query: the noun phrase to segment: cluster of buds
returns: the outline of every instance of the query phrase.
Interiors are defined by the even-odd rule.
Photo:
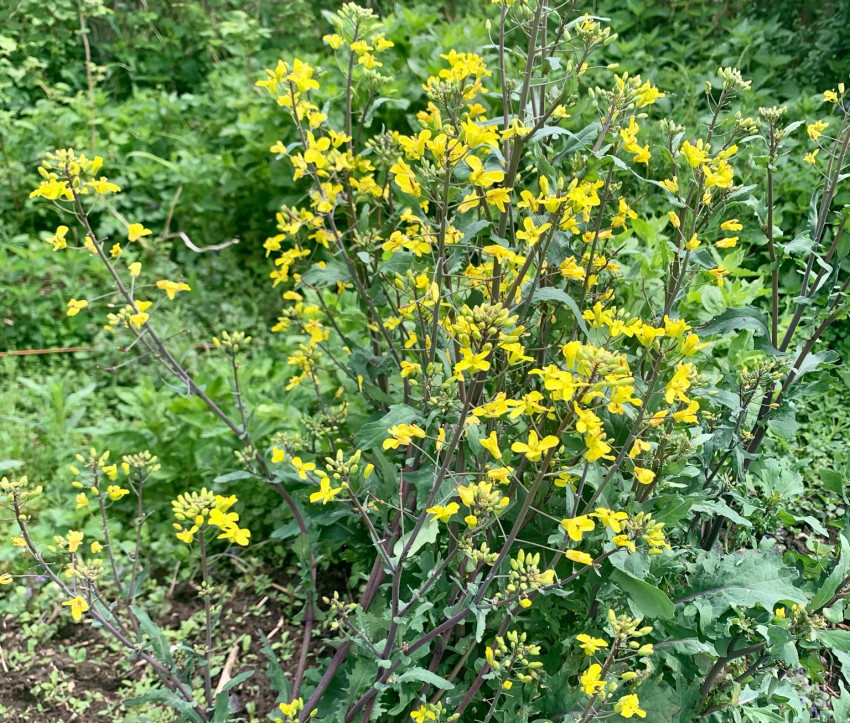
[[[107,318],[109,323],[104,326],[104,330],[114,333],[116,327],[123,328],[127,328],[138,331],[147,321],[149,317],[147,311],[153,303],[149,301],[134,300],[134,305],[126,305],[117,313],[108,313]]]
[[[334,591],[332,599],[323,595],[322,602],[330,607],[329,613],[334,619],[330,624],[331,630],[337,630],[341,621],[347,621],[350,614],[354,612],[358,606],[356,603],[348,603],[340,599],[338,591]]]
[[[458,548],[469,560],[469,568],[474,569],[481,564],[490,565],[494,565],[498,557],[498,553],[491,550],[489,546],[486,542],[481,542],[477,548],[471,537],[464,535],[459,539]],[[501,597],[497,592],[496,598]]]
[[[221,338],[217,337],[213,337],[213,343],[217,349],[223,349],[235,354],[241,349],[245,348],[250,344],[252,337],[246,335],[245,332],[237,331],[231,333],[224,330],[221,334]]]
[[[539,661],[530,661],[529,658],[540,656],[540,646],[527,642],[527,633],[519,633],[515,631],[509,631],[504,637],[496,636],[493,644],[486,649],[485,658],[491,669],[497,673],[505,670],[507,677],[515,673],[518,680],[523,683],[529,682],[537,675],[536,671],[543,667],[543,663]],[[503,688],[507,689],[511,688],[511,681],[507,678],[502,684]]]
[[[637,639],[645,636],[652,632],[653,626],[641,626],[642,618],[633,618],[627,615],[623,615],[617,616],[613,609],[608,609],[608,621],[615,637],[621,641],[621,647],[625,642],[630,649],[635,651],[642,656],[650,656],[653,652],[653,647],[651,643],[641,644]]]
[[[38,496],[42,493],[43,489],[41,485],[30,487],[28,482],[28,478],[24,475],[16,480],[11,481],[6,477],[0,478],[0,489],[11,503],[18,506],[22,506],[28,501]]]
[[[79,556],[75,556],[74,561],[66,565],[64,576],[69,579],[73,578],[93,583],[97,581],[104,571],[103,562],[102,558],[94,558],[87,560]]]
[[[75,195],[83,195],[93,192],[100,195],[120,192],[120,188],[103,177],[96,177],[102,166],[103,160],[99,155],[91,159],[81,154],[77,155],[73,149],[60,149],[53,152],[48,152],[37,169],[43,179],[38,188],[31,192],[30,197],[42,197],[49,200],[73,200]]]
[[[227,511],[237,502],[236,496],[223,497],[204,488],[199,492],[188,492],[180,495],[172,503],[173,515],[179,522],[172,525],[177,531],[177,538],[189,545],[193,541],[195,533],[201,531],[205,524],[219,528],[221,533],[218,537],[243,546],[248,544],[249,531],[238,526],[239,514]],[[192,526],[185,528],[179,523],[186,521],[190,522]]]
[[[129,476],[133,470],[144,476],[152,474],[160,470],[161,466],[156,455],[152,455],[147,449],[142,452],[123,456],[121,466],[123,472]]]
[[[420,705],[418,709],[415,709],[410,712],[410,718],[416,723],[426,723],[430,721],[437,723],[452,723],[460,718],[460,713],[449,714],[447,708],[444,707],[440,701],[435,704],[426,703]]]
[[[589,94],[601,117],[608,119],[620,119],[624,123],[630,112],[646,107],[665,95],[648,81],[642,82],[640,75],[630,76],[628,71],[621,76],[615,75],[615,87],[610,90],[596,87],[589,90]]]
[[[741,72],[736,68],[730,67],[722,68],[718,69],[717,74],[723,82],[723,90],[729,92],[736,92],[749,91],[752,85],[752,81],[745,80],[742,76]]]
[[[581,21],[576,23],[574,27],[576,36],[584,47],[585,55],[595,48],[607,46],[618,38],[617,34],[612,32],[610,27],[604,27],[596,20],[585,14]],[[565,37],[570,37],[568,32]]]
[[[508,497],[502,495],[498,489],[494,490],[492,483],[481,481],[475,484],[457,487],[457,490],[462,502],[469,510],[469,514],[464,518],[467,525],[471,528],[478,526],[481,522],[499,514],[507,507],[510,501]]]
[[[335,480],[345,479],[349,478],[358,471],[362,453],[359,449],[350,457],[346,460],[343,459],[343,453],[342,449],[338,449],[335,457],[325,457],[326,469],[329,476]]]
[[[482,342],[494,338],[503,330],[515,325],[518,318],[516,315],[511,316],[510,311],[500,303],[493,304],[485,303],[470,309],[466,304],[461,308],[456,322],[447,324],[448,330],[454,333],[461,347],[471,347],[473,342]]]
[[[510,560],[511,570],[509,574],[509,581],[506,589],[509,594],[520,593],[520,605],[528,608],[531,604],[531,600],[527,597],[528,593],[552,584],[555,579],[554,570],[539,570],[540,553],[527,553],[523,550],[519,550],[516,557]]]
[[[638,512],[631,518],[621,523],[622,532],[612,539],[620,547],[626,547],[630,552],[634,552],[636,548],[635,541],[641,539],[649,545],[648,555],[661,555],[664,549],[671,549],[663,532],[664,522],[653,521],[651,513]]]

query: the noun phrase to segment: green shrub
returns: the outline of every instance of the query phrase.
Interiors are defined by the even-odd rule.
[[[172,503],[177,537],[200,567],[205,640],[173,649],[146,613],[138,576],[148,563],[143,543],[150,488],[163,463],[146,451],[114,459],[99,445],[72,467],[75,502],[85,522],[46,543],[30,534],[29,511],[44,491],[23,477],[2,482],[21,546],[60,592],[74,620],[91,619],[159,675],[164,687],[145,699],[170,705],[187,720],[236,720],[227,693],[246,673],[215,690],[211,659],[220,597],[210,566],[220,550],[258,543],[260,526],[243,527],[252,507],[274,492],[278,514],[288,516],[269,538],[288,541],[301,564],[306,596],[299,661],[290,681],[269,661],[282,720],[589,720],[643,717],[657,721],[804,720],[811,698],[784,676],[793,667],[815,682],[824,674],[822,655],[845,660],[850,644],[842,628],[850,558],[846,535],[808,555],[777,543],[778,526],[800,523],[788,505],[802,493],[802,473],[764,441],[794,434],[793,409],[815,391],[836,355],[817,347],[825,332],[846,313],[846,214],[840,207],[850,130],[844,85],[825,92],[818,119],[790,119],[786,107],[749,108],[750,81],[733,67],[722,67],[704,83],[707,126],[680,126],[674,98],[645,78],[607,65],[614,32],[595,18],[538,4],[503,1],[481,27],[447,53],[435,48],[407,73],[389,30],[372,12],[347,3],[331,20],[325,69],[298,59],[281,60],[259,83],[291,119],[272,147],[273,165],[290,163],[298,194],[279,207],[276,233],[262,243],[282,305],[272,331],[286,334],[288,380],[275,397],[254,400],[245,368],[272,375],[274,353],[241,330],[217,334],[212,343],[230,370],[230,387],[206,382],[171,334],[179,320],[166,309],[205,281],[149,270],[139,249],[155,224],[143,208],[125,208],[107,239],[93,221],[123,202],[102,158],[65,149],[45,154],[34,196],[55,203],[65,223],[48,239],[56,250],[101,263],[96,285],[71,288],[66,313],[74,318],[103,309],[122,350],[159,366],[187,396],[174,403],[173,417],[205,430],[201,438],[230,434],[238,467],[180,493]],[[359,589],[318,597],[322,566],[339,557],[348,560]],[[128,547],[112,544],[108,515],[126,497],[139,509]],[[327,619],[336,652],[313,663],[308,655],[314,626]],[[800,202],[781,178],[787,169],[808,199],[806,217],[782,212]]]

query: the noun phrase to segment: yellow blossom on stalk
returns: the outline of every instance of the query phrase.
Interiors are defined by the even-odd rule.
[[[307,479],[307,473],[316,469],[316,465],[312,462],[303,462],[300,457],[296,456],[290,460],[291,463],[295,468],[301,479]]]
[[[586,273],[585,269],[577,264],[574,256],[571,256],[563,261],[560,265],[560,274],[566,278],[578,280],[584,280]]]
[[[80,311],[88,306],[88,300],[78,300],[73,298],[67,302],[67,316],[73,316],[77,315]]]
[[[614,710],[624,718],[630,718],[636,715],[641,718],[646,718],[646,712],[639,707],[639,700],[637,694],[631,694],[622,697],[614,706]]]
[[[700,350],[709,346],[709,343],[701,343],[697,334],[693,333],[682,339],[681,350],[684,356],[691,356]]]
[[[491,431],[488,437],[479,440],[480,445],[489,451],[492,456],[497,459],[502,459],[502,454],[498,444],[498,440],[495,431]]]
[[[632,540],[625,534],[621,534],[613,537],[612,540],[618,547],[627,547],[630,553],[634,553],[636,550],[636,546]]]
[[[826,90],[823,95],[824,102],[830,102],[837,103],[838,97],[834,90]]]
[[[501,213],[506,212],[506,205],[510,203],[510,189],[502,187],[498,187],[490,189],[485,192],[485,200],[488,205],[497,207]]]
[[[488,371],[490,368],[490,362],[486,360],[490,352],[486,350],[476,354],[469,348],[463,348],[459,351],[464,358],[455,364],[454,371],[456,375],[460,375],[464,371],[468,370],[473,373],[479,371]]]
[[[141,238],[152,234],[151,230],[144,227],[144,225],[140,223],[133,223],[128,225],[127,232],[129,242],[134,242]]]
[[[640,484],[648,484],[652,483],[656,476],[654,471],[636,466],[634,468],[634,473],[637,480]]]
[[[689,402],[686,408],[674,413],[673,417],[676,421],[680,421],[688,423],[696,424],[698,420],[697,421],[696,413],[699,409],[699,403],[695,400]]]
[[[107,488],[107,494],[111,500],[115,501],[119,500],[126,495],[129,494],[129,490],[121,487],[117,485],[109,485]]]
[[[581,541],[583,533],[593,531],[595,527],[595,523],[586,515],[582,515],[574,518],[563,519],[561,523],[563,527],[566,531],[570,539],[574,541]]]
[[[679,363],[676,368],[674,375],[667,384],[665,390],[665,401],[670,404],[677,400],[682,401],[689,401],[685,393],[690,387],[690,377],[696,372],[693,363],[687,363]]]
[[[87,497],[85,493],[81,493],[76,496],[76,509],[80,509],[88,506],[89,502]]]
[[[587,695],[594,695],[603,691],[606,685],[606,681],[599,679],[602,669],[601,665],[594,663],[582,674],[580,679],[583,692]]]
[[[88,610],[89,606],[86,600],[81,596],[78,595],[70,600],[62,602],[62,606],[70,607],[73,620],[78,622],[82,619],[82,614]]]
[[[718,286],[724,286],[724,278],[730,273],[722,264],[714,268],[708,270],[708,273],[713,276]]]
[[[680,149],[681,154],[684,156],[688,164],[692,168],[698,168],[708,157],[708,153],[710,146],[706,145],[702,139],[699,139],[693,146],[689,141],[685,140]]]
[[[591,565],[593,562],[593,558],[587,553],[576,550],[567,550],[565,553],[566,558],[579,564],[586,565]]]
[[[309,499],[312,504],[320,501],[324,505],[333,500],[335,495],[339,493],[342,489],[342,487],[331,488],[329,478],[323,477],[320,482],[320,490],[311,494]]]
[[[67,535],[68,549],[69,552],[74,553],[76,552],[78,548],[84,537],[84,535],[82,532],[74,530],[69,530]]]
[[[706,189],[713,187],[724,189],[731,187],[733,182],[734,170],[730,164],[724,160],[720,160],[715,169],[705,164],[702,168],[705,175],[705,183]]]
[[[608,647],[608,642],[600,638],[596,638],[583,633],[576,636],[581,648],[587,656],[593,655],[595,653],[600,649]]]
[[[128,317],[128,321],[131,327],[138,330],[141,326],[147,322],[149,315],[146,311],[151,305],[153,303],[149,301],[142,301],[136,300],[135,303],[138,312],[132,314]]]
[[[490,171],[485,171],[481,159],[473,155],[468,155],[466,161],[471,170],[469,177],[469,181],[472,185],[484,188],[487,188],[495,183],[500,182],[504,179],[504,172],[500,170]]]
[[[457,502],[452,502],[447,505],[438,505],[431,507],[426,510],[427,513],[434,516],[434,519],[444,523],[448,523],[451,517],[458,512],[459,506]]]
[[[13,581],[12,575],[8,573],[0,574],[0,585],[10,585]]]
[[[500,483],[504,484],[508,483],[510,476],[515,469],[511,467],[500,467],[498,468],[490,469],[487,473],[488,478],[495,480]]]
[[[806,154],[805,155],[803,160],[808,164],[813,165],[816,163],[816,157],[820,149],[816,149],[811,152]]]
[[[679,191],[677,176],[674,175],[672,179],[666,179],[659,182],[662,187],[669,192],[675,194]]]
[[[273,464],[284,463],[286,460],[285,451],[281,449],[276,446],[272,446],[272,455],[271,460]]]
[[[725,231],[739,231],[743,229],[743,225],[739,221],[737,218],[734,218],[721,223],[720,228]]]
[[[598,518],[603,525],[610,528],[614,533],[621,533],[621,527],[620,522],[628,519],[627,513],[620,511],[614,511],[606,508],[598,507],[590,516]]]
[[[722,249],[731,248],[735,247],[739,238],[738,236],[732,236],[734,237],[729,237],[718,240],[715,244],[716,247]]]
[[[167,296],[171,300],[175,299],[175,294],[180,291],[188,291],[192,289],[184,282],[176,282],[165,280],[160,280],[156,282],[157,288],[166,291]]]
[[[401,363],[401,378],[407,378],[412,374],[421,372],[421,364],[417,363],[410,362],[403,360]]]
[[[822,135],[824,130],[828,127],[829,123],[825,121],[819,121],[807,125],[807,131],[809,138],[813,141],[817,141]]]
[[[650,443],[636,437],[628,454],[629,458],[633,458],[640,454],[644,451],[648,451],[651,447]]]
[[[66,235],[69,229],[70,228],[64,225],[60,225],[56,230],[54,235],[46,239],[47,242],[52,244],[54,252],[67,247]]]
[[[279,703],[279,709],[285,717],[285,723],[297,723],[300,712],[304,709],[303,699],[299,697],[293,700],[289,703]]]
[[[390,172],[394,175],[395,182],[403,192],[407,193],[418,198],[421,194],[421,188],[415,177],[411,168],[400,158],[398,158],[396,164],[390,168]]]
[[[103,545],[98,541],[93,541],[90,546],[90,549],[93,554],[99,554],[103,549]]]
[[[138,261],[130,264],[128,268],[131,277],[138,277],[141,272],[142,264]]]
[[[383,449],[395,449],[401,446],[406,446],[411,444],[414,437],[421,438],[426,438],[426,432],[416,425],[401,424],[392,426],[387,430],[390,437],[384,440],[383,445]]]
[[[669,219],[674,228],[679,229],[681,225],[680,219],[678,214],[671,210],[668,214]]]
[[[518,442],[512,443],[511,450],[514,452],[524,454],[529,461],[539,461],[543,453],[550,449],[559,446],[559,439],[551,434],[539,440],[537,433],[530,429],[527,443]]]
[[[516,232],[516,238],[525,240],[529,246],[534,246],[539,240],[541,235],[551,227],[551,223],[544,223],[539,226],[536,226],[533,219],[526,216],[523,220],[523,230]]]
[[[26,541],[21,537],[16,536],[11,538],[12,543],[14,547],[26,547]]]

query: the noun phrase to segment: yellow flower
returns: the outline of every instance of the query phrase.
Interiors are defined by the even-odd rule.
[[[743,229],[743,225],[736,218],[725,221],[721,224],[720,228],[725,231],[739,231]]]
[[[529,246],[534,246],[539,240],[542,234],[551,227],[551,223],[545,223],[540,226],[535,226],[533,219],[527,217],[523,219],[523,231],[516,232],[516,238],[525,240]]]
[[[502,459],[502,454],[498,445],[498,440],[495,431],[491,431],[490,435],[484,439],[480,439],[479,442],[484,448],[488,450],[493,457],[497,459]]]
[[[504,172],[500,170],[492,171],[485,171],[481,159],[473,155],[468,155],[466,161],[471,170],[469,177],[469,181],[472,185],[487,188],[495,183],[500,182],[504,179]]]
[[[567,550],[564,555],[570,560],[579,564],[586,565],[591,565],[594,559],[589,554],[576,550]]]
[[[629,458],[633,458],[640,454],[644,451],[648,451],[651,447],[651,444],[640,439],[636,437],[628,454]]]
[[[0,585],[7,585],[12,584],[13,580],[12,576],[8,573],[3,573],[5,574],[0,575]]]
[[[54,235],[45,240],[53,245],[53,250],[56,251],[67,248],[66,235],[69,229],[66,225],[60,225],[57,229]]]
[[[132,242],[137,241],[139,238],[153,234],[151,230],[144,227],[143,224],[137,223],[133,223],[128,226],[127,233],[129,241]]]
[[[70,600],[62,602],[62,606],[70,607],[72,615],[73,621],[80,621],[83,613],[87,611],[89,608],[87,601],[79,595]]]
[[[718,240],[715,245],[718,248],[726,249],[735,247],[739,238],[738,236],[732,236],[734,237],[729,237]]]
[[[335,495],[339,493],[342,489],[342,487],[331,488],[329,478],[323,477],[320,483],[320,490],[310,495],[310,502],[315,503],[321,501],[323,505],[327,504],[329,501],[333,501]]]
[[[188,291],[192,289],[184,282],[176,282],[165,280],[160,280],[156,282],[157,288],[166,291],[167,296],[171,300],[175,299],[175,294],[180,291]]]
[[[538,435],[534,430],[530,430],[527,443],[518,442],[512,443],[511,450],[514,452],[524,454],[529,461],[536,461],[540,460],[543,453],[552,448],[558,446],[559,442],[558,438],[552,435],[548,435],[542,439],[538,439]]]
[[[78,300],[73,298],[67,302],[67,316],[74,316],[78,314],[82,309],[88,306],[88,300]]]
[[[271,461],[276,464],[279,463],[284,463],[286,459],[284,450],[282,450],[276,446],[273,446],[272,451],[272,456]]]
[[[426,510],[427,513],[433,515],[435,519],[446,524],[453,515],[457,513],[459,509],[458,503],[453,502],[446,505],[437,505]]]
[[[595,527],[595,523],[586,515],[582,515],[577,517],[568,519],[563,519],[561,523],[570,538],[575,541],[581,541],[583,533],[592,531]]]
[[[129,494],[129,490],[121,487],[117,485],[109,485],[107,488],[107,494],[111,500],[116,501]]]
[[[138,261],[130,264],[128,268],[130,273],[131,277],[138,277],[141,272],[142,264]]]
[[[85,493],[81,493],[76,496],[76,509],[80,509],[88,506],[89,502],[87,497]]]
[[[97,554],[103,550],[103,545],[98,541],[93,541],[90,546],[90,549],[93,554]]]
[[[416,425],[401,424],[392,426],[387,430],[390,437],[384,440],[383,445],[383,449],[396,449],[400,446],[406,446],[411,444],[414,437],[421,438],[426,438],[426,432]]]
[[[724,277],[730,273],[722,264],[717,267],[709,270],[708,269],[708,273],[713,276],[718,286],[724,286]]]
[[[406,378],[415,373],[421,372],[421,364],[402,360],[401,363],[401,377]]]
[[[307,479],[307,472],[309,472],[316,469],[316,465],[312,462],[303,462],[300,457],[296,456],[291,459],[291,463],[295,468],[301,479]]]
[[[455,364],[454,371],[457,376],[464,371],[469,370],[473,373],[477,371],[488,371],[490,368],[490,362],[486,360],[490,352],[486,350],[476,354],[469,348],[463,348],[459,351],[464,358]]]
[[[16,537],[11,538],[12,543],[14,547],[26,547],[26,541],[21,537]]]
[[[685,158],[688,164],[692,168],[697,168],[707,159],[709,147],[700,139],[693,146],[689,141],[685,141],[681,146],[680,151]]]
[[[694,424],[698,421],[695,413],[699,410],[699,403],[696,401],[690,401],[686,408],[674,413],[673,417],[676,421],[680,421]]]
[[[824,92],[823,96],[824,98],[824,102],[830,102],[837,103],[838,97],[834,90],[828,90]]]
[[[601,665],[594,663],[581,675],[581,685],[583,692],[587,695],[593,695],[603,691],[606,685],[605,681],[600,680]]]
[[[642,718],[646,718],[646,712],[639,707],[639,700],[637,694],[631,694],[622,697],[614,706],[614,710],[624,718],[630,718],[636,715]]]
[[[582,633],[577,636],[580,646],[584,651],[587,656],[593,655],[597,651],[602,648],[608,647],[608,642],[603,639],[593,637]]]
[[[635,476],[640,484],[649,484],[655,479],[656,475],[653,471],[648,469],[635,466],[634,469]]]
[[[805,155],[803,161],[813,166],[816,162],[816,157],[820,149],[815,149],[815,150]]]
[[[636,551],[636,547],[633,541],[625,534],[620,534],[612,538],[612,541],[619,547],[626,547],[632,553]]]
[[[807,125],[807,131],[809,138],[813,141],[819,140],[824,130],[828,127],[829,123],[825,121],[818,121],[814,123]]]
[[[625,512],[619,511],[619,512],[604,508],[599,507],[589,516],[597,517],[603,525],[610,528],[613,532],[617,533],[621,532],[621,527],[620,522],[629,518]]]

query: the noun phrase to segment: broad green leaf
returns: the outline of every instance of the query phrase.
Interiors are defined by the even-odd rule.
[[[388,436],[387,431],[392,425],[422,423],[421,415],[413,408],[404,404],[398,404],[390,407],[389,411],[378,420],[364,424],[355,434],[355,443],[361,450],[369,450],[374,447],[380,447]]]
[[[395,683],[414,682],[426,683],[443,690],[450,690],[454,688],[454,684],[424,668],[419,667],[415,667],[409,669],[400,675],[396,676]]]
[[[631,576],[620,570],[615,570],[611,576],[612,581],[625,592],[640,609],[646,617],[667,620],[671,619],[675,612],[675,607],[666,594],[658,588],[644,581]]]
[[[840,535],[840,553],[837,562],[823,584],[817,591],[813,597],[809,606],[811,610],[818,611],[832,598],[841,582],[847,574],[848,565],[850,565],[850,543],[844,535]]]

